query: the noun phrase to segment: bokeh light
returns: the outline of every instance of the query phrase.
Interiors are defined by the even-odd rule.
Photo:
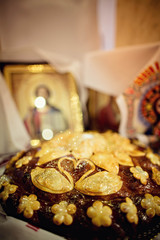
[[[42,132],[42,138],[45,140],[49,140],[53,138],[53,134],[54,135],[52,130],[50,129],[44,129]]]
[[[40,109],[45,107],[46,103],[46,101],[44,97],[40,96],[36,98],[34,104],[36,107]]]

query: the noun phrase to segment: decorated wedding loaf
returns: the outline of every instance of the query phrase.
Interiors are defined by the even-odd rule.
[[[75,240],[86,239],[90,240],[143,239],[150,239],[157,235],[160,231],[160,156],[152,152],[152,150],[144,146],[137,141],[130,140],[110,131],[104,133],[92,132],[75,133],[70,131],[66,131],[56,135],[53,139],[43,142],[36,146],[33,146],[26,151],[19,152],[8,161],[4,174],[0,178],[0,201],[3,208],[8,215],[18,218],[68,239]]]

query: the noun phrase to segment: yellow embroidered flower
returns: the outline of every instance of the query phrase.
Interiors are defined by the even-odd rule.
[[[141,205],[145,210],[146,208],[146,212],[147,216],[151,217],[151,218],[155,216],[156,215],[160,216],[160,198],[158,196],[154,196],[154,197],[150,194],[145,194],[145,198],[143,200],[142,198]]]
[[[31,218],[33,216],[34,210],[38,210],[40,207],[40,203],[41,202],[37,201],[37,196],[33,194],[29,195],[28,197],[25,195],[21,197],[19,201],[20,203],[17,210],[19,214],[20,213],[24,212],[23,213],[23,215],[27,218]]]
[[[120,208],[122,212],[127,213],[126,216],[128,220],[130,223],[134,223],[137,224],[138,222],[137,208],[136,207],[133,203],[131,199],[127,197],[126,200],[127,201],[120,204]]]
[[[142,184],[146,185],[147,184],[147,180],[149,177],[148,173],[141,168],[140,166],[135,166],[137,167],[132,167],[130,168],[130,172],[132,172],[134,177],[135,177],[135,178],[140,180]]]
[[[72,216],[76,211],[76,206],[73,204],[68,204],[66,201],[62,201],[58,204],[54,204],[51,209],[52,213],[54,213],[55,214],[53,218],[53,222],[57,225],[61,225],[63,223],[66,225],[71,225],[73,221],[73,217]]]
[[[3,201],[6,201],[10,194],[12,194],[17,190],[18,186],[9,184],[9,182],[5,182],[1,185],[4,186],[4,190],[0,193],[0,199],[3,199]]]
[[[160,185],[160,171],[158,171],[154,166],[152,169],[152,179],[158,184],[156,185]]]
[[[25,156],[23,157],[17,161],[15,165],[16,165],[16,168],[18,168],[22,167],[22,165],[28,164],[31,159],[32,161],[32,156]]]
[[[106,227],[111,225],[112,223],[112,221],[111,216],[112,212],[111,208],[107,206],[103,206],[102,202],[98,201],[95,201],[92,206],[87,209],[87,213],[88,217],[92,219],[92,223],[96,226],[98,227],[103,226],[105,226]]]

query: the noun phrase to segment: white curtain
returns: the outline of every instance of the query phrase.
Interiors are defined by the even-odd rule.
[[[30,142],[30,138],[20,118],[18,111],[9,91],[9,90],[1,73],[0,74],[0,125],[0,154],[12,153],[13,152],[19,151],[28,147]]]
[[[116,16],[117,0],[99,0],[98,3],[97,9],[98,11],[98,24],[101,42],[101,49],[107,50],[112,49],[115,47],[116,28]]]
[[[100,48],[100,40],[97,19],[97,0],[44,0],[14,0],[14,5],[12,0],[1,1],[0,14],[0,26],[1,46],[2,50],[9,50],[29,47],[32,48],[39,48],[69,57],[72,57],[78,59],[82,59],[84,54],[89,51],[92,51]]]

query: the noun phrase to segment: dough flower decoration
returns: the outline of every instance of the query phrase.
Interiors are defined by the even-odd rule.
[[[64,148],[60,149],[62,148],[58,149],[54,149],[53,147],[53,151],[49,151],[49,152],[41,156],[38,161],[38,165],[40,165],[46,163],[50,161],[55,160],[59,158],[63,158],[61,157],[66,156],[70,154],[71,153],[67,150],[62,149]]]
[[[14,155],[8,163],[7,162],[6,168],[8,168],[21,157],[24,153],[24,151],[22,151],[18,152],[15,156]]]
[[[40,158],[46,155],[47,157],[50,156],[50,152],[52,154],[54,148],[54,152],[53,154],[57,152],[66,151],[70,150],[69,143],[73,137],[74,137],[75,133],[73,133],[69,130],[64,131],[66,132],[59,133],[54,136],[55,137],[50,140],[42,143],[40,151],[37,152],[35,156]]]
[[[152,169],[152,179],[158,184],[156,185],[160,185],[160,171],[158,171],[154,166]]]
[[[18,210],[17,208],[18,213],[22,213],[23,212],[24,217],[29,218],[31,218],[33,215],[35,210],[39,210],[40,206],[40,202],[38,201],[37,200],[37,196],[33,194],[29,195],[28,197],[25,195],[20,198],[19,203]]]
[[[136,148],[136,146],[132,144],[131,144],[130,140],[126,138],[121,136],[117,133],[114,133],[110,131],[107,131],[107,132],[102,135],[105,137],[105,138],[107,142],[107,150],[111,152],[119,151],[120,152],[128,152],[126,153],[134,151]]]
[[[25,165],[28,164],[31,159],[32,161],[32,156],[25,156],[21,158],[16,162],[15,166],[16,164],[16,168],[19,168],[23,166],[21,165]]]
[[[99,227],[103,226],[107,227],[111,225],[112,223],[111,214],[112,216],[112,211],[110,207],[108,206],[103,206],[102,202],[98,201],[95,201],[92,206],[87,209],[87,213],[88,217],[92,219],[92,223],[96,226]]]
[[[136,207],[133,203],[131,199],[127,197],[126,200],[127,201],[120,204],[120,208],[122,212],[127,213],[126,216],[129,222],[132,223],[138,224],[138,220],[137,209]]]
[[[0,193],[0,199],[3,199],[3,201],[6,201],[10,194],[12,194],[17,190],[18,186],[11,184],[8,183],[10,182],[5,182],[1,185],[4,186],[4,190]]]
[[[82,134],[80,138],[75,142],[73,142],[72,146],[72,150],[74,156],[75,154],[76,158],[89,158],[91,157],[93,153],[102,152],[107,148],[107,143],[105,138],[101,135],[97,133],[92,133],[94,132],[86,134]]]
[[[112,153],[113,155],[117,160],[120,165],[134,166],[133,165],[133,164],[131,156],[139,157],[140,156],[144,156],[145,154],[145,153],[137,149],[137,146],[136,146],[130,142],[130,140],[121,136],[116,133],[113,133],[109,131],[108,131],[102,135],[106,138],[107,146],[106,148],[108,153]]]
[[[136,149],[135,150],[129,151],[128,152],[129,155],[133,157],[138,157],[145,156],[146,153],[143,151]]]
[[[149,158],[152,163],[155,164],[159,165],[160,167],[160,156],[159,155],[152,152],[148,152],[146,156],[148,157],[146,158]]]
[[[145,210],[146,208],[146,212],[147,216],[152,218],[153,217],[156,215],[160,216],[160,198],[157,196],[153,196],[150,194],[145,194],[145,198],[143,200],[142,198],[141,205]]]
[[[118,150],[117,152],[116,150],[114,154],[117,159],[118,163],[121,165],[134,166],[131,158],[127,152],[123,151],[122,152]]]
[[[8,176],[4,174],[4,176],[3,174],[0,178],[0,190],[5,182],[9,183],[10,180]]]
[[[149,177],[148,173],[141,168],[140,166],[135,166],[137,167],[132,167],[130,168],[130,172],[134,174],[132,175],[137,179],[139,179],[142,184],[145,185],[147,184],[147,180]]]
[[[90,160],[96,165],[110,172],[112,172],[116,174],[118,174],[119,170],[119,165],[117,160],[113,155],[113,154],[109,152],[110,153],[106,152],[99,152],[95,153],[95,154],[91,156]]]
[[[76,211],[76,206],[73,204],[69,204],[65,201],[62,201],[58,204],[54,204],[51,209],[52,213],[55,214],[53,218],[53,222],[57,225],[61,225],[63,223],[66,225],[71,225],[73,221],[73,216],[72,216]]]

